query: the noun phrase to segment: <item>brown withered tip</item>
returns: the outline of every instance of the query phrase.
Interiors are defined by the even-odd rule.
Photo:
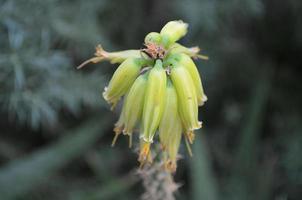
[[[163,59],[165,56],[167,52],[167,50],[161,45],[159,45],[155,43],[146,43],[143,45],[147,47],[145,48],[143,48],[142,51],[143,52],[147,54],[150,58],[155,59]]]

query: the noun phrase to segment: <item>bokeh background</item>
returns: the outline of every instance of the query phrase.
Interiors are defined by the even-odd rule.
[[[138,165],[135,151],[127,148],[127,138],[120,138],[115,148],[110,147],[113,125],[118,117],[118,110],[114,113],[110,112],[109,107],[101,97],[101,92],[117,66],[108,63],[92,64],[81,70],[76,70],[76,66],[93,55],[95,46],[100,43],[107,50],[111,51],[142,47],[142,42],[147,32],[158,31],[169,20],[181,19],[190,24],[189,33],[181,42],[188,46],[200,46],[205,54],[210,57],[210,61],[197,61],[209,100],[200,110],[200,118],[205,125],[197,135],[196,142],[193,146],[194,158],[189,158],[183,145],[180,150],[183,155],[174,179],[182,185],[175,195],[177,199],[210,200],[268,200],[302,200],[302,123],[301,119],[302,95],[301,61],[302,49],[302,3],[298,0],[188,0],[154,1],[124,0],[117,1],[105,0],[44,0],[0,0],[0,199],[35,200],[88,200],[113,199],[126,200],[139,199],[144,189],[138,176],[133,173]]]

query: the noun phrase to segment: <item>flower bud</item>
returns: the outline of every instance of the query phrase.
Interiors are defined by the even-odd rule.
[[[142,119],[142,133],[141,137],[147,142],[153,143],[153,138],[158,127],[161,119],[164,107],[165,100],[166,84],[166,75],[165,71],[162,66],[162,60],[157,60],[149,75],[148,80],[145,97],[144,107]]]
[[[98,45],[96,48],[95,57],[91,58],[87,60],[77,67],[77,69],[79,69],[85,66],[86,64],[91,63],[98,63],[104,61],[108,61],[113,64],[117,63],[121,63],[126,60],[126,59],[131,57],[135,58],[139,58],[141,57],[141,53],[140,50],[128,50],[112,52],[108,52],[103,49],[101,45]]]
[[[191,57],[195,58],[199,58],[204,60],[208,60],[209,59],[208,56],[203,55],[199,54],[200,50],[201,49],[197,46],[193,47],[186,47],[178,43],[175,43],[171,45],[168,50],[168,58],[171,54],[173,56],[175,54],[183,53]]]
[[[123,130],[124,134],[131,135],[135,126],[137,123],[141,118],[142,113],[144,104],[145,92],[147,84],[148,75],[148,71],[147,73],[141,75],[136,79],[134,83],[131,87],[125,99],[124,108],[123,107],[124,113],[124,119],[125,125]]]
[[[176,62],[174,62],[174,64],[171,68],[171,73],[170,75],[173,83],[176,89],[177,94],[179,103],[179,111],[181,119],[184,125],[186,130],[193,130],[201,128],[201,122],[198,121],[198,108],[196,92],[192,79],[189,73],[185,68],[181,66]]]
[[[158,44],[158,46],[161,42],[161,35],[159,33],[155,32],[149,32],[151,33],[147,34],[144,40],[145,44],[152,43]]]
[[[163,114],[162,118],[159,125],[159,136],[161,145],[164,150],[166,149],[170,139],[171,135],[175,134],[175,132],[181,132],[181,121],[179,117],[178,110],[178,101],[176,91],[170,79],[167,80],[167,85],[165,103]]]
[[[171,81],[168,78],[167,84],[166,97],[164,110],[162,118],[159,127],[159,134],[160,142],[164,151],[166,151],[168,155],[168,159],[165,160],[165,168],[169,171],[174,172],[176,169],[176,159],[181,139],[182,131],[182,126],[178,111],[178,103],[177,94],[175,89]]]
[[[142,57],[140,50],[123,50],[125,51],[108,52],[107,58],[106,59],[110,61],[111,64],[120,63],[121,63],[127,59],[130,58],[138,58]]]
[[[185,68],[189,73],[193,81],[195,87],[198,103],[199,106],[203,105],[206,100],[207,102],[207,97],[204,93],[204,91],[200,75],[196,66],[192,59],[187,55],[183,53],[179,54],[175,54],[172,56],[170,58],[174,59],[179,65]]]
[[[130,57],[132,58],[127,58],[117,69],[114,73],[113,76],[110,81],[108,87],[106,87],[104,93],[103,91],[103,96],[106,101],[111,104],[112,104],[112,109],[113,109],[119,100],[121,96],[125,94],[133,83],[139,74],[142,67],[147,64],[148,61],[144,59],[140,58],[134,58]]]
[[[176,125],[175,123],[175,129],[174,133],[170,135],[169,140],[167,147],[167,150],[169,159],[167,163],[166,162],[166,167],[169,171],[174,172],[176,171],[177,164],[177,157],[179,149],[180,143],[181,143],[182,131],[181,123],[179,121]]]
[[[168,47],[169,46],[180,39],[181,38],[185,35],[186,35],[188,27],[188,24],[183,22],[182,20],[174,20],[176,21],[171,21],[166,24],[161,30],[160,32],[164,46]]]

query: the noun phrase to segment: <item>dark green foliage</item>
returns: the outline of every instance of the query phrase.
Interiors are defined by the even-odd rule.
[[[60,109],[66,109],[74,114],[78,113],[83,105],[92,106],[97,106],[99,96],[97,92],[102,81],[102,77],[94,73],[89,75],[84,75],[75,70],[70,53],[63,49],[68,49],[71,51],[74,45],[72,41],[76,40],[80,46],[81,41],[89,42],[92,44],[100,38],[93,22],[87,23],[90,26],[84,25],[85,32],[78,30],[85,20],[93,19],[93,16],[82,18],[83,22],[79,24],[73,24],[75,19],[66,19],[62,14],[66,7],[60,7],[61,3],[58,1],[49,1],[48,3],[36,1],[4,1],[1,5],[1,41],[2,45],[0,61],[1,73],[1,100],[4,110],[13,121],[27,123],[33,128],[38,128],[41,124],[47,126],[55,126],[58,121]],[[67,10],[71,11],[72,7]]]
[[[209,57],[210,61],[197,61],[203,79],[205,90],[209,100],[200,110],[204,128],[197,136],[197,141],[193,149],[194,157],[181,159],[179,169],[176,175],[177,181],[184,184],[176,196],[180,199],[221,199],[225,200],[260,199],[284,199],[296,200],[301,199],[302,175],[301,104],[302,100],[301,63],[299,57],[302,51],[302,2],[297,0],[232,0],[228,1],[208,0],[196,0],[150,1],[128,0],[112,1],[106,0],[76,1],[66,0],[0,0],[0,129],[0,199],[36,200],[61,199],[137,199],[144,192],[141,183],[132,172],[137,167],[136,156],[127,146],[127,139],[121,138],[115,148],[109,148],[115,116],[111,113],[101,97],[102,90],[116,66],[104,64],[90,65],[81,70],[76,70],[76,66],[93,55],[95,46],[99,43],[108,51],[132,48],[141,48],[144,35],[149,32],[156,31],[169,20],[181,19],[190,24],[189,33],[182,41],[187,47],[197,43]]]

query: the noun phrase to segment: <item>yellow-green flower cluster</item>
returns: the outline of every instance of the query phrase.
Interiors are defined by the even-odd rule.
[[[202,106],[207,99],[204,92],[200,76],[192,58],[200,58],[207,59],[206,56],[199,55],[199,47],[188,48],[176,42],[187,34],[188,25],[181,21],[169,21],[162,29],[159,33],[155,32],[148,33],[145,39],[144,44],[146,48],[139,50],[128,50],[116,52],[107,52],[100,46],[98,46],[94,57],[84,63],[81,67],[89,62],[96,63],[105,60],[115,63],[121,63],[113,75],[108,85],[103,92],[104,99],[111,105],[112,110],[120,100],[123,99],[122,111],[114,129],[115,135],[113,142],[114,145],[118,136],[122,134],[130,136],[129,145],[131,148],[132,142],[132,137],[134,130],[139,130],[140,148],[139,161],[143,164],[147,162],[152,162],[150,146],[158,140],[154,139],[158,132],[160,145],[164,155],[164,163],[167,170],[171,171],[175,171],[178,151],[182,136],[183,134],[190,153],[191,151],[189,145],[193,143],[194,137],[194,130],[201,128],[201,123],[198,119],[198,106]]]

